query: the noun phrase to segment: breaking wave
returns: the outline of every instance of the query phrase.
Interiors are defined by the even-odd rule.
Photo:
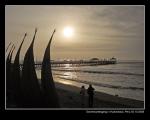
[[[112,85],[100,83],[92,82],[81,80],[69,78],[67,78],[64,76],[65,77],[62,76],[57,77],[63,79],[77,82],[86,84],[90,84],[101,87],[104,87],[118,89],[126,89],[139,90],[144,90],[144,88],[136,87],[129,87],[131,86],[127,87],[122,86]]]
[[[80,72],[89,73],[102,74],[115,74],[128,75],[133,75],[140,76],[144,76],[144,74],[136,73],[123,72],[119,72],[105,71],[93,71],[89,70],[91,71],[87,70],[80,70],[66,69],[51,69],[54,71],[59,71],[72,72]]]

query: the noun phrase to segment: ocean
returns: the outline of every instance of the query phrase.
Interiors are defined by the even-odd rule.
[[[144,101],[144,62],[128,62],[130,61],[126,62],[125,61],[123,62],[119,62],[116,64],[107,65],[89,66],[72,66],[69,64],[67,64],[63,67],[52,67],[52,70],[54,81],[64,84],[71,85],[79,87],[81,87],[83,84],[87,90],[89,84],[92,84],[95,89],[95,91],[98,91],[106,93],[113,95],[117,95],[122,97],[135,99]],[[36,70],[38,78],[40,79],[41,75],[41,70],[39,69]]]

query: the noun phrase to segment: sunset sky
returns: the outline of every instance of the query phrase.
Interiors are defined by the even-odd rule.
[[[15,44],[17,50],[24,36],[25,32],[27,32],[27,36],[23,45],[21,52],[21,59],[23,59],[26,51],[30,44],[32,40],[35,28],[38,28],[37,34],[34,45],[34,55],[36,58],[36,60],[42,60],[46,46],[54,29],[56,28],[56,32],[52,41],[51,54],[51,59],[89,59],[95,57],[102,58],[106,58],[115,57],[120,60],[144,60],[144,17],[145,13],[144,6],[121,6],[87,5],[65,5],[43,5],[37,6],[29,5],[31,6],[25,5],[18,6],[12,5],[5,5],[5,47],[11,42]],[[64,34],[64,29],[69,26],[73,31],[72,35],[68,37]]]

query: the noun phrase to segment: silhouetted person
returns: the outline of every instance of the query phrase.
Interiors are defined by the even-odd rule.
[[[85,102],[85,91],[86,91],[84,86],[82,86],[80,91],[81,99],[81,105],[84,106]]]
[[[93,99],[94,93],[94,89],[91,84],[90,84],[87,90],[87,92],[89,96],[88,103],[89,107],[93,107]]]

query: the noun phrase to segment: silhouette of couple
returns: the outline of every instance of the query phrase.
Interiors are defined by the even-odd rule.
[[[94,89],[91,84],[90,84],[87,90],[88,98],[88,107],[93,107],[93,99],[94,93]],[[81,99],[81,104],[84,108],[85,102],[85,96],[86,90],[84,86],[82,86],[80,91]]]

